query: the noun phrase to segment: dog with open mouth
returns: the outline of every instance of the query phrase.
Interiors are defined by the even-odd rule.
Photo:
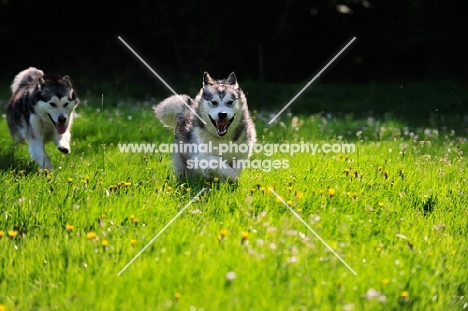
[[[256,143],[256,130],[248,109],[246,96],[238,84],[236,75],[232,72],[227,79],[214,80],[206,71],[203,76],[203,84],[197,96],[193,99],[186,95],[174,95],[164,100],[153,108],[157,117],[165,126],[174,128],[174,143],[175,149],[173,153],[174,170],[179,177],[189,179],[195,178],[200,176],[207,180],[218,178],[232,182],[236,181],[252,153],[251,147]]]
[[[45,151],[44,144],[53,140],[61,153],[70,153],[71,129],[74,111],[79,102],[79,100],[68,75],[63,76],[55,75],[44,75],[43,71],[30,66],[16,75],[11,86],[12,96],[7,107],[7,121],[10,133],[17,142],[27,141],[31,158],[42,168],[52,169],[53,165]]]

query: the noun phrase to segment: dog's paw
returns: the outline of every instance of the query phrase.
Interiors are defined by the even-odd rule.
[[[70,152],[69,148],[65,147],[61,147],[63,146],[59,147],[58,146],[58,150],[65,154],[68,154]]]

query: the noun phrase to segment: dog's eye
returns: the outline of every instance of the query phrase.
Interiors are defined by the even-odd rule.
[[[56,107],[56,104],[51,102],[50,105],[50,106],[55,107]]]
[[[233,101],[230,101],[226,102],[226,105],[231,106],[233,103]]]
[[[68,103],[65,103],[63,106],[64,108],[68,106]]]
[[[218,102],[216,101],[211,101],[211,103],[213,106],[217,106],[218,104]]]

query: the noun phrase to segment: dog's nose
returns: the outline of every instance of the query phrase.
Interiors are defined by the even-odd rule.
[[[64,124],[66,121],[66,117],[63,115],[59,115],[58,118],[58,123],[60,124]]]
[[[227,112],[219,112],[218,114],[218,118],[221,120],[223,120],[227,118]]]

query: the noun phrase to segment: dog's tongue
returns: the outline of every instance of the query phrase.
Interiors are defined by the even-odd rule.
[[[229,120],[220,120],[216,121],[216,125],[219,129],[220,128],[227,126],[229,124]]]
[[[65,132],[67,129],[66,125],[62,124],[57,124],[56,127],[58,134],[60,134],[60,135],[64,133],[65,133]]]

